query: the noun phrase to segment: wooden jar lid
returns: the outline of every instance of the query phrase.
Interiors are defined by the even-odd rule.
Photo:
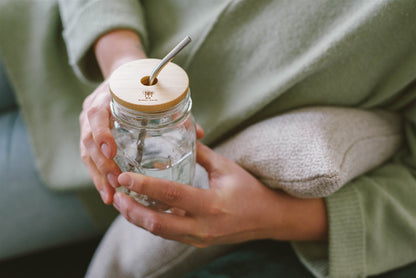
[[[109,81],[110,91],[114,99],[120,104],[126,107],[137,111],[150,112],[158,112],[169,108],[179,103],[187,94],[189,86],[189,79],[185,71],[180,67],[174,63],[170,62],[162,69],[158,76],[154,85],[146,85],[150,75],[155,67],[162,61],[158,59],[143,59],[126,63],[115,70],[111,76]]]

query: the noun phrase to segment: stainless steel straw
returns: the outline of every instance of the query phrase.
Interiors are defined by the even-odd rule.
[[[149,85],[153,85],[155,81],[156,78],[162,69],[186,46],[191,42],[191,37],[187,36],[177,45],[176,45],[174,49],[169,52],[152,72],[149,79]]]
[[[149,85],[153,85],[159,73],[181,50],[191,42],[191,38],[187,35],[177,46],[166,55],[154,70],[153,70],[149,79]],[[145,128],[141,128],[139,132],[137,143],[137,151],[135,159],[139,166],[140,165],[142,160],[143,154],[144,144],[144,140],[146,135],[146,131]],[[144,127],[147,125],[148,121],[146,120],[142,120],[142,126]]]

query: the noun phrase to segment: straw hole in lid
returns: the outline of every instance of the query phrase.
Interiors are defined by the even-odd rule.
[[[158,79],[156,77],[153,84],[149,84],[149,82],[150,76],[145,76],[140,80],[141,84],[142,84],[146,86],[150,86],[154,85],[158,83]]]

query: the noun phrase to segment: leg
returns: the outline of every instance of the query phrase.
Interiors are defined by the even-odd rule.
[[[102,277],[102,278],[111,277],[127,278],[138,277],[136,278],[165,277],[169,278],[176,277],[180,277],[189,271],[223,254],[229,250],[232,246],[221,246],[201,249],[177,242],[163,239],[137,227],[126,221],[123,217],[119,216],[107,232],[95,254],[87,273],[87,278]]]

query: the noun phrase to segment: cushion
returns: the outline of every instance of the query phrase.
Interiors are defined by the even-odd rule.
[[[234,161],[250,172],[266,185],[275,189],[281,189],[293,196],[306,198],[323,197],[327,196],[338,190],[350,180],[380,165],[397,152],[401,145],[404,137],[402,133],[403,126],[401,117],[397,114],[386,111],[336,107],[311,107],[294,110],[274,117],[255,124],[234,135],[215,148],[217,152]]]

